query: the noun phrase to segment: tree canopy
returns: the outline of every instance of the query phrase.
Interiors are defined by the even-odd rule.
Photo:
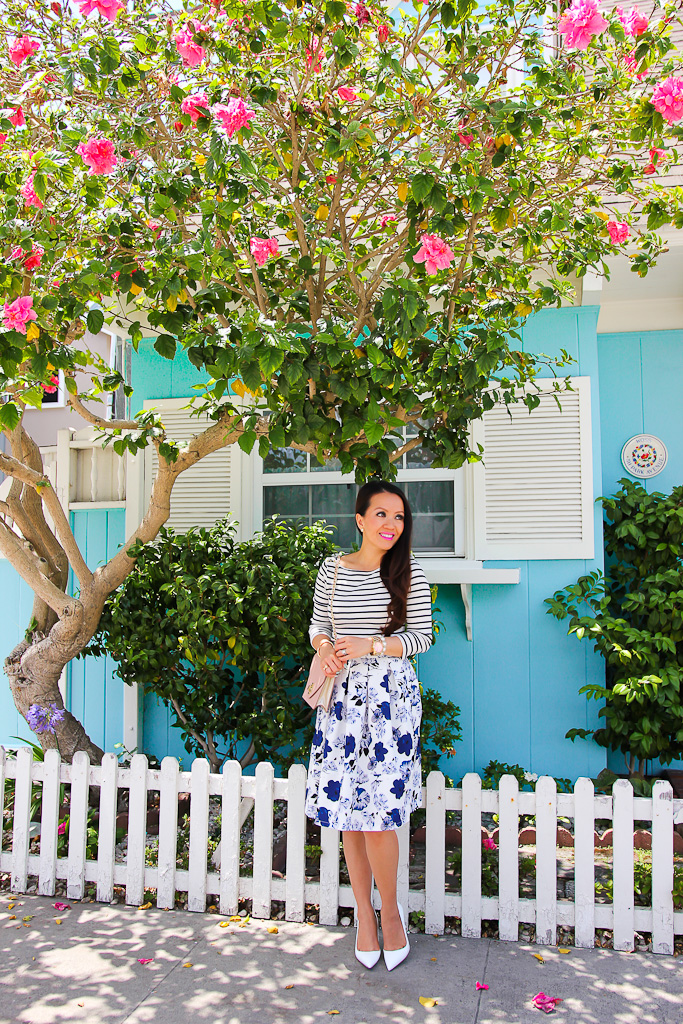
[[[217,0],[213,3],[81,0],[68,4],[6,0],[0,35],[0,232],[5,258],[0,268],[0,424],[9,442],[0,466],[14,481],[0,518],[0,548],[37,593],[32,632],[8,663],[16,677],[58,670],[93,636],[104,600],[132,570],[131,544],[152,541],[167,517],[173,481],[208,452],[236,441],[245,451],[293,446],[340,461],[344,472],[388,475],[404,448],[423,445],[435,454],[433,465],[454,467],[481,455],[472,449],[469,424],[497,400],[538,402],[533,390],[519,388],[537,373],[539,360],[519,345],[519,327],[533,311],[561,302],[588,268],[604,274],[614,253],[627,253],[635,272],[644,276],[664,246],[656,231],[682,222],[677,195],[658,184],[658,172],[676,159],[683,115],[683,80],[670,33],[678,18],[673,4],[650,22],[638,9],[601,16],[595,0],[575,0],[557,24],[549,23],[542,0],[414,3],[413,13],[377,2]],[[95,573],[89,572],[23,423],[25,408],[37,405],[62,370],[71,406],[121,455],[155,444],[159,467],[149,509],[125,549]],[[181,449],[152,409],[130,420],[109,420],[87,404],[127,384],[78,340],[106,324],[134,341],[151,335],[160,358],[172,359],[180,349],[205,376],[201,406],[216,422]],[[69,565],[79,584],[78,598],[65,595]],[[419,429],[408,441],[396,433],[407,422]],[[80,387],[80,369],[89,371],[93,386]]]

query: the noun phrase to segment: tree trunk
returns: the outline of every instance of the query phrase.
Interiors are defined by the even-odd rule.
[[[43,750],[58,749],[64,761],[70,763],[76,751],[83,750],[88,753],[92,764],[100,764],[104,751],[90,739],[81,723],[65,708],[59,688],[59,680],[64,667],[86,644],[68,652],[68,656],[64,657],[65,651],[57,655],[57,645],[51,635],[34,634],[32,642],[25,640],[19,644],[5,661],[4,666],[16,707],[27,721],[29,710],[33,704],[46,709],[54,703],[59,710],[64,710],[64,719],[53,724],[54,732],[48,731],[34,733]]]

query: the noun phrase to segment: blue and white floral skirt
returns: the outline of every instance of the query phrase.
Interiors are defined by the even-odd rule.
[[[419,684],[411,663],[405,658],[367,656],[349,661],[336,682],[329,711],[318,706],[308,771],[305,813],[319,825],[346,831],[372,831],[395,830],[407,821],[411,812],[421,805],[421,786],[420,729],[422,706]]]

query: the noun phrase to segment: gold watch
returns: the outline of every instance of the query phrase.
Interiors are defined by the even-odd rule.
[[[371,637],[371,654],[374,656],[378,656],[382,654],[384,646],[382,636],[376,635]]]

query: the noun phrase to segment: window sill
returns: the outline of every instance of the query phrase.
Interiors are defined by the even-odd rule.
[[[431,557],[418,555],[417,558],[425,573],[430,584],[517,584],[520,580],[520,568],[505,569],[497,568],[483,568],[483,562],[452,557]]]
[[[456,558],[423,556],[419,561],[430,584],[454,584],[460,586],[465,613],[465,625],[468,642],[473,640],[472,610],[472,585],[483,584],[518,584],[520,580],[520,568],[507,569],[495,568],[488,569],[483,567],[483,562]]]

